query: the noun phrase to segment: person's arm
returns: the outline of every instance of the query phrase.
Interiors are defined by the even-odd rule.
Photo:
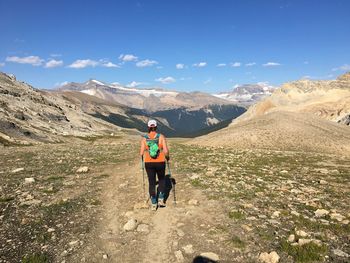
[[[145,150],[145,138],[142,138],[141,142],[140,153],[141,158],[142,158]]]
[[[166,140],[164,135],[162,135],[161,138],[162,139],[163,151],[167,160],[168,160],[170,159],[169,148],[168,148]]]

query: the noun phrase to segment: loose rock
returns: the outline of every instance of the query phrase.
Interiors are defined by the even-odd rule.
[[[179,250],[175,252],[175,256],[177,260],[177,262],[184,262],[184,260],[185,260],[183,255],[181,251]]]
[[[328,182],[324,180],[320,180],[319,183],[319,184],[324,185],[328,184]]]
[[[89,170],[90,169],[86,166],[82,166],[84,167],[80,167],[79,170],[78,168],[76,172],[79,173],[87,173]]]
[[[149,231],[149,226],[146,224],[141,224],[137,226],[137,232],[141,232],[148,233]]]
[[[31,184],[35,182],[35,179],[33,178],[25,178],[24,183],[27,184]]]
[[[15,173],[20,172],[24,170],[24,168],[18,168],[13,170],[10,172]]]
[[[292,234],[288,237],[288,242],[293,243],[295,240],[295,236],[296,235]]]
[[[302,246],[311,242],[313,240],[309,239],[299,239],[298,241],[298,245]]]
[[[136,229],[137,227],[137,220],[132,218],[132,219],[129,220],[123,227],[124,230],[127,231],[132,231]]]
[[[271,217],[274,218],[278,218],[280,215],[280,211],[277,211],[273,212],[273,213]]]
[[[331,215],[330,213],[330,218],[334,220],[337,220],[339,222],[343,221],[345,218],[345,217],[338,213],[332,213]]]
[[[307,237],[308,236],[308,232],[307,234],[306,232],[302,230],[298,230],[297,232],[296,230],[296,234],[301,237]]]
[[[334,249],[333,251],[332,249],[333,254],[339,257],[343,257],[346,258],[350,257],[350,255],[345,252],[341,251],[343,250],[338,249]]]
[[[329,211],[324,209],[317,209],[314,213],[316,217],[322,217],[329,214]]]
[[[273,251],[269,253],[265,252],[261,253],[258,258],[260,262],[269,263],[275,263],[279,262],[280,257],[279,256],[277,253],[278,252]]]
[[[185,254],[193,254],[194,253],[193,246],[194,245],[190,244],[181,248],[183,249]]]

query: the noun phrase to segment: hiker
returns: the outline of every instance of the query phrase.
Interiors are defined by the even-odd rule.
[[[157,132],[157,124],[156,120],[149,120],[148,125],[148,133],[142,138],[141,142],[141,146],[140,153],[141,157],[144,161],[146,171],[148,176],[149,188],[149,193],[151,201],[151,209],[156,211],[158,206],[163,207],[165,206],[164,198],[165,196],[165,176],[166,160],[169,160],[169,152],[166,141],[165,136]],[[159,195],[157,201],[157,194],[155,190],[156,184],[156,174],[158,178],[158,187]]]

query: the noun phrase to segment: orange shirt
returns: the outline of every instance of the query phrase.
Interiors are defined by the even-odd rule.
[[[163,145],[159,143],[158,145],[160,150],[159,155],[155,158],[150,157],[149,150],[149,148],[147,144],[145,139],[143,140],[144,146],[146,150],[144,154],[144,162],[165,162],[165,155],[163,151]],[[157,133],[155,132],[149,132],[148,135],[150,139],[154,139],[156,137]],[[159,140],[160,142],[160,137]]]

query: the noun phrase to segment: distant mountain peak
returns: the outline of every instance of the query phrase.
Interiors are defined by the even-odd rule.
[[[252,84],[248,84],[238,85],[234,87],[231,91],[227,92],[223,92],[218,94],[214,94],[214,96],[228,100],[232,102],[241,104],[249,106],[261,100],[266,97],[271,95],[276,88],[276,87],[272,86],[265,82],[258,82],[260,83]]]
[[[95,79],[91,79],[87,81],[86,84],[95,84],[103,86],[108,85],[104,83]]]

